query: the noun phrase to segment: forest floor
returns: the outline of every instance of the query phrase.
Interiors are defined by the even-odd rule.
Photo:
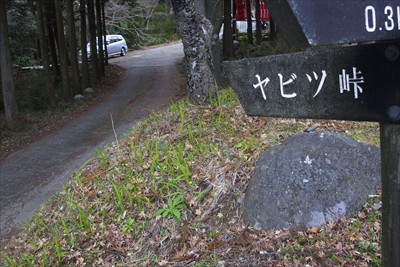
[[[22,232],[12,238],[0,253],[0,263],[10,266],[17,266],[21,264],[51,266],[69,265],[80,266],[380,266],[381,212],[373,207],[381,203],[380,192],[370,196],[362,209],[355,216],[308,229],[276,229],[265,231],[257,231],[244,225],[241,219],[243,197],[258,155],[268,148],[282,143],[289,137],[303,131],[311,126],[317,127],[317,131],[333,131],[373,145],[379,145],[379,127],[377,123],[260,118],[247,116],[232,91],[221,91],[218,100],[206,106],[194,105],[187,100],[176,102],[167,109],[152,114],[149,119],[140,122],[127,137],[108,146],[71,178],[64,191],[46,204]]]

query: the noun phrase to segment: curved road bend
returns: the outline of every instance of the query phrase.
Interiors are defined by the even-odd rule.
[[[112,96],[92,108],[56,133],[38,141],[27,147],[10,155],[0,165],[0,244],[5,243],[8,235],[20,229],[22,223],[33,216],[39,206],[62,189],[63,184],[70,178],[74,171],[93,155],[94,150],[115,140],[110,113],[112,115],[117,136],[121,136],[133,128],[135,122],[147,116],[153,111],[158,110],[184,95],[184,87],[185,79],[177,63],[184,57],[181,43],[172,45],[127,53],[125,57],[110,58],[110,64],[117,64],[125,68],[122,79]]]

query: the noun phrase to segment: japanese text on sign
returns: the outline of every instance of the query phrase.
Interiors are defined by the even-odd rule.
[[[342,72],[339,76],[339,92],[341,93],[353,91],[354,93],[354,99],[358,99],[359,94],[363,93],[363,89],[361,86],[364,82],[364,77],[362,76],[362,72],[355,67],[353,67],[349,75],[346,70],[342,68]],[[277,75],[279,79],[279,87],[280,93],[283,98],[295,98],[297,95],[297,93],[284,88],[294,82],[298,78],[297,74],[293,73],[289,77],[285,78],[280,72]],[[318,86],[315,91],[313,98],[315,98],[322,90],[325,81],[328,75],[326,70],[322,70],[320,75],[313,71],[311,74],[307,73],[305,75],[311,84],[314,80],[318,82]],[[262,80],[260,75],[256,74],[257,83],[253,84],[254,89],[260,89],[263,99],[267,100],[266,92],[268,83],[272,80],[268,77]]]

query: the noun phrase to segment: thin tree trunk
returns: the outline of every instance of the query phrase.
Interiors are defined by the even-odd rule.
[[[237,29],[236,18],[236,0],[232,0],[233,2],[232,7],[233,13],[232,28],[233,36],[233,40],[236,40],[236,33]]]
[[[231,14],[232,8],[232,0],[224,0],[224,19],[223,40],[223,54],[225,59],[230,59],[233,55],[233,49],[232,18]]]
[[[246,4],[247,20],[247,28],[248,42],[249,44],[253,44],[253,33],[252,24],[251,7],[251,0],[246,0]]]
[[[106,29],[105,11],[105,0],[101,0],[102,18],[103,35],[104,37],[103,41],[105,45],[105,47],[107,46],[106,39],[107,32]],[[108,65],[108,52],[106,48],[105,51],[105,65]]]
[[[104,58],[104,48],[103,43],[104,45],[103,39],[102,20],[101,7],[100,0],[95,0],[96,12],[96,17],[97,23],[96,21],[97,31],[98,44],[99,54],[98,52],[99,58],[99,68],[101,77],[104,77],[105,75]]]
[[[64,32],[63,17],[62,15],[61,0],[55,0],[56,20],[57,24],[58,46],[58,50],[60,61],[61,74],[62,82],[62,88],[63,92],[64,100],[68,102],[71,100],[71,96],[69,76],[68,69],[68,57],[65,37]]]
[[[270,34],[269,34],[271,38],[277,37],[276,36],[276,25],[272,17],[270,17]]]
[[[187,61],[187,72],[188,80],[187,89],[190,99],[198,103],[206,103],[210,96],[213,97],[216,91],[216,87],[213,73],[213,69],[211,53],[212,26],[209,20],[202,16],[195,10],[194,3],[192,0],[173,0],[171,1],[176,17],[178,26],[178,30],[182,38],[185,56]]]
[[[43,9],[46,20],[45,19],[46,24],[47,32],[49,39],[48,39],[50,51],[50,59],[52,64],[52,68],[54,68],[56,72],[56,73],[59,77],[61,74],[59,63],[57,55],[57,41],[58,37],[57,36],[56,24],[55,11],[55,6],[54,1],[44,1],[43,4]]]
[[[100,81],[101,77],[100,75],[100,71],[98,63],[97,49],[96,38],[96,32],[95,17],[94,0],[87,0],[88,8],[88,22],[89,26],[90,46],[90,55],[92,68],[94,73],[94,77],[95,81]]]
[[[13,130],[17,129],[19,123],[18,114],[18,109],[15,97],[15,90],[12,69],[11,59],[9,47],[9,41],[8,28],[6,6],[6,1],[0,1],[0,59],[1,57],[0,63],[2,86],[3,96],[3,100],[8,129]]]
[[[50,105],[54,107],[56,104],[56,100],[54,86],[51,78],[52,76],[50,72],[50,65],[49,52],[48,37],[46,36],[45,19],[43,8],[43,0],[37,0],[37,15],[39,35],[41,52],[41,56],[42,60],[45,83],[48,95],[48,100],[49,98]]]
[[[81,92],[79,69],[77,50],[76,30],[75,25],[74,13],[73,8],[73,4],[72,0],[67,0],[66,3],[66,9],[68,30],[68,34],[69,52],[71,66],[72,82],[72,90],[73,94],[77,94]]]
[[[261,0],[256,0],[255,6],[256,5],[255,11],[256,23],[256,43],[259,44],[261,43],[262,39],[261,25],[261,21],[260,12],[261,12],[260,8],[260,4],[259,1]]]
[[[57,35],[53,29],[53,25],[56,26],[56,25],[49,21],[49,19],[47,16],[48,21],[47,22],[47,31],[49,38],[50,57],[52,64],[53,68],[54,68],[57,75],[58,76],[62,75],[61,74],[61,71],[59,65],[59,63],[57,55],[57,39],[58,39]],[[46,7],[44,8],[45,12],[46,12]]]
[[[81,34],[81,43],[82,63],[82,82],[83,88],[87,88],[90,87],[90,81],[89,68],[87,56],[87,32],[86,17],[86,13],[85,0],[80,0],[80,4]]]

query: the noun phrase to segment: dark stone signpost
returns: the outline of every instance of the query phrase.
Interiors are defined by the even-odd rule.
[[[395,41],[388,44],[377,44],[325,49],[311,50],[297,53],[277,55],[268,57],[246,59],[224,63],[225,70],[235,89],[247,114],[257,116],[289,117],[304,118],[374,121],[380,121],[400,123],[400,106],[396,98],[396,93],[395,85],[399,83],[400,72],[396,74],[395,69],[400,70],[399,54],[389,55],[389,59],[384,55],[389,50],[400,47],[400,41]]]
[[[272,0],[266,2],[284,38],[293,45],[305,47],[311,45],[337,45],[330,48],[309,48],[303,52],[225,62],[223,67],[247,114],[258,116],[374,121],[380,122],[382,191],[382,266],[400,266],[400,2],[391,0],[356,0],[352,1],[336,0],[324,1],[302,0]]]
[[[399,19],[400,15],[399,0],[331,0],[327,1],[323,0],[266,0],[267,4],[270,11],[286,40],[295,46],[302,46],[328,44],[333,44],[359,42],[382,40],[392,40],[399,39],[400,22]]]

